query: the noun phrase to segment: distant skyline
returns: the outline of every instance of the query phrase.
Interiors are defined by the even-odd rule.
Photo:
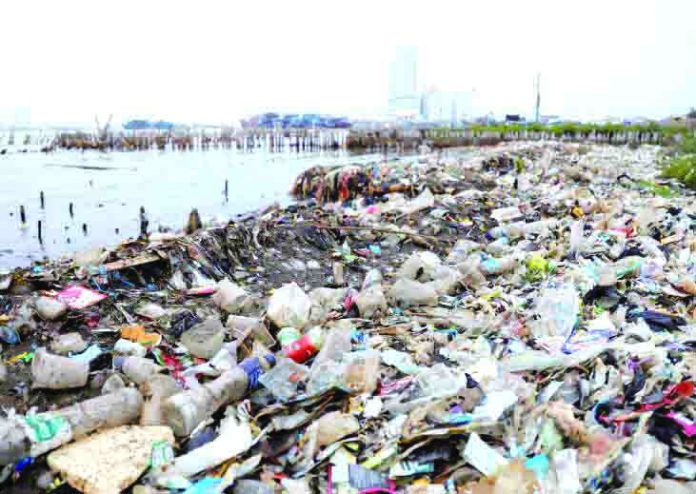
[[[3,27],[0,31],[3,73],[0,83],[0,124],[10,125],[28,117],[30,123],[93,123],[95,113],[103,121],[113,112],[116,122],[132,118],[160,118],[181,122],[227,123],[260,111],[318,112],[360,116],[381,115],[387,112],[390,61],[398,45],[418,47],[418,75],[424,86],[453,90],[474,90],[472,114],[534,113],[534,74],[542,73],[541,113],[582,119],[642,116],[657,118],[685,112],[696,103],[696,3],[692,0],[625,0],[572,2],[543,1],[429,2],[356,0],[343,4],[307,0],[252,2],[205,1],[194,2],[122,0],[118,2],[9,0],[3,2]]]

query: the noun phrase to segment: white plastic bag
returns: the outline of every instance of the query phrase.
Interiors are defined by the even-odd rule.
[[[253,305],[253,301],[247,292],[237,284],[227,279],[222,279],[217,285],[216,291],[212,299],[219,308],[229,313],[240,313],[245,311]]]
[[[538,338],[551,337],[568,338],[577,321],[580,308],[580,300],[576,289],[572,284],[566,283],[556,287],[547,287],[543,289],[536,301],[534,312],[539,318],[530,324],[533,335]]]
[[[436,289],[430,284],[422,283],[407,279],[399,279],[390,287],[389,295],[396,305],[402,308],[407,308],[413,306],[433,306],[437,304],[438,296]]]
[[[310,297],[294,282],[284,285],[275,291],[270,299],[267,314],[270,320],[278,327],[292,327],[300,329],[307,325],[312,304]]]

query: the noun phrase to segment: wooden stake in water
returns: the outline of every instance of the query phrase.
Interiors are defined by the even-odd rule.
[[[202,224],[198,210],[195,207],[190,213],[186,228],[186,234],[191,234],[198,230],[202,228]]]
[[[139,215],[140,221],[140,236],[143,237],[147,237],[147,231],[149,223],[149,221],[146,214],[145,209],[143,206],[141,206]]]
[[[225,198],[227,201],[228,197],[228,179],[225,179],[224,192]]]
[[[23,205],[20,205],[20,219],[22,224],[26,224],[26,216],[25,209]]]
[[[86,223],[83,223],[82,226],[83,234],[86,236],[88,232],[88,229]]]
[[[44,209],[45,205],[44,191],[40,191],[40,205],[41,209]]]
[[[69,204],[69,213],[71,218],[75,217],[74,216],[74,211],[73,204],[71,201]]]
[[[40,220],[39,219],[37,223],[38,237],[39,243],[41,244],[43,243],[42,234],[42,221]]]

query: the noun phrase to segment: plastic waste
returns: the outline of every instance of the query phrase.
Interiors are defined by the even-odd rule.
[[[180,341],[190,353],[200,358],[209,359],[213,357],[222,347],[225,335],[223,326],[218,318],[211,317],[196,325],[182,334]]]
[[[573,330],[577,322],[580,308],[580,302],[578,294],[574,286],[570,284],[562,284],[557,287],[550,286],[543,289],[536,300],[534,311],[539,318],[528,323],[533,334],[536,338],[555,337],[567,338]]]
[[[309,319],[309,324],[321,324],[328,320],[330,312],[341,308],[348,289],[342,288],[335,289],[331,288],[321,287],[310,291],[309,296],[312,305],[310,310]]]
[[[417,280],[423,282],[433,280],[437,268],[441,266],[441,261],[437,255],[429,251],[421,251],[419,252],[414,252],[401,266],[399,270],[396,274],[397,278],[401,278],[413,280]]]
[[[266,327],[261,319],[257,318],[235,315],[230,315],[227,319],[225,326],[231,333],[234,339],[241,341],[245,340],[249,337],[259,341],[267,347],[271,347],[275,344],[275,340]]]
[[[275,398],[281,401],[286,401],[294,397],[297,394],[298,386],[309,377],[309,369],[305,366],[301,365],[290,359],[286,358],[278,358],[275,366],[271,369],[260,376],[259,381],[264,387],[268,389]]]
[[[297,340],[301,338],[302,336],[301,332],[294,328],[290,327],[286,327],[281,329],[277,334],[277,338],[280,345],[284,347]]]
[[[54,352],[61,355],[66,355],[72,353],[78,353],[83,351],[87,348],[87,344],[79,333],[75,332],[71,332],[57,336],[49,345],[50,349]]]
[[[424,209],[431,208],[434,206],[435,200],[433,195],[431,191],[426,187],[418,196],[405,204],[405,205],[401,207],[401,212],[406,215],[413,214]]]
[[[76,388],[86,386],[89,375],[89,362],[85,361],[80,361],[68,358],[50,354],[44,348],[40,348],[35,352],[31,367],[32,373],[32,386],[36,388],[59,389]]]
[[[166,315],[167,311],[159,305],[154,303],[146,303],[136,309],[136,314],[151,320],[157,319]]]
[[[24,416],[17,415],[0,420],[0,435],[3,439],[0,443],[0,464],[4,465],[15,462],[27,456],[37,457],[74,439],[98,430],[133,423],[138,420],[143,402],[140,392],[132,388],[125,388],[118,391],[76,403],[70,406],[54,411]]]
[[[40,317],[45,320],[52,321],[61,317],[68,311],[68,307],[65,303],[50,297],[39,297],[36,301],[36,309],[39,316]]]
[[[339,362],[345,353],[351,351],[352,347],[352,336],[355,329],[354,325],[350,321],[341,320],[329,325],[326,334],[324,335],[320,350],[312,364],[312,370],[325,362]]]
[[[177,393],[166,400],[163,405],[163,413],[167,423],[177,436],[188,436],[196,426],[224,405],[235,402],[245,396],[248,391],[256,388],[258,384],[258,379],[261,374],[272,367],[275,362],[274,356],[269,354],[262,357],[250,357],[242,361],[239,365],[224,373],[219,377],[198,387]]]
[[[308,427],[306,432],[307,438],[304,449],[306,457],[312,457],[322,447],[327,446],[346,436],[353,434],[359,430],[360,426],[356,417],[351,414],[343,413],[337,411],[330,412],[322,416]]]
[[[426,283],[422,283],[408,279],[400,278],[389,288],[389,298],[398,306],[404,308],[415,306],[429,306],[436,305],[438,300],[438,295],[436,290],[433,286]]]
[[[349,392],[357,394],[368,393],[374,392],[377,387],[379,376],[380,354],[374,350],[359,351],[342,355],[345,366],[341,388]]]
[[[126,384],[121,376],[117,373],[113,373],[105,380],[102,386],[101,391],[102,394],[106,394],[115,392],[126,387]]]
[[[226,312],[234,314],[238,314],[246,312],[254,308],[254,302],[251,296],[241,287],[228,279],[222,279],[217,285],[213,300],[217,306]]]
[[[197,383],[196,376],[218,377],[222,373],[230,370],[237,365],[237,342],[223,343],[221,349],[207,362],[187,368],[181,373],[184,378],[189,378]]]
[[[322,346],[324,338],[322,329],[318,325],[307,332],[307,333],[300,338],[291,342],[283,348],[284,355],[298,363],[305,362],[316,354]]]
[[[171,396],[177,393],[180,389],[175,379],[170,376],[161,374],[156,374],[141,385],[141,392],[145,398],[140,419],[140,425],[146,426],[159,425],[165,425],[165,421],[162,413],[162,403]]]
[[[361,316],[367,318],[372,318],[375,314],[384,313],[387,309],[387,301],[382,286],[382,276],[378,269],[372,269],[367,274],[363,283],[362,288],[356,299],[358,310]]]
[[[276,290],[270,298],[267,313],[268,317],[277,326],[282,328],[289,326],[301,329],[308,323],[312,302],[308,295],[295,283],[284,284],[281,288]]]
[[[248,421],[239,419],[232,413],[227,413],[221,422],[218,436],[212,441],[184,455],[175,458],[172,464],[167,470],[168,475],[177,474],[186,477],[191,477],[199,473],[213,468],[234,457],[239,455],[249,449],[252,444],[252,437],[251,428]]]
[[[496,275],[500,275],[514,270],[517,265],[517,259],[511,256],[498,259],[496,258],[489,258],[482,261],[479,266],[481,273],[487,276]]]
[[[466,261],[470,254],[475,251],[480,249],[480,244],[468,239],[458,239],[446,259],[446,263],[454,265]]]
[[[158,346],[162,339],[161,333],[153,332],[147,332],[144,326],[137,324],[133,324],[124,326],[120,329],[121,337],[128,340],[147,346]]]
[[[151,379],[157,374],[163,370],[163,368],[151,360],[142,357],[132,356],[120,356],[113,359],[115,369],[122,372],[130,379],[137,384],[140,385],[145,383]]]
[[[584,221],[576,221],[572,223],[570,228],[569,243],[569,254],[572,256],[582,251],[584,238]]]
[[[118,354],[130,356],[143,357],[147,354],[147,348],[140,344],[135,342],[130,341],[126,339],[121,338],[114,343],[113,351]]]
[[[433,280],[428,283],[435,290],[438,295],[452,295],[456,293],[459,288],[462,277],[460,272],[448,266],[439,266],[433,276]]]

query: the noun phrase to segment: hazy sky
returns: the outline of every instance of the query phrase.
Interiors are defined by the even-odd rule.
[[[0,124],[30,115],[32,122],[89,122],[113,112],[117,120],[141,116],[186,121],[226,122],[252,112],[267,110],[309,111],[375,115],[386,110],[389,63],[396,45],[418,46],[421,83],[447,90],[476,88],[472,113],[531,112],[534,103],[533,74],[542,73],[542,113],[584,117],[683,114],[696,103],[696,0],[474,1],[390,1],[380,0],[266,1],[86,0],[2,0]]]

